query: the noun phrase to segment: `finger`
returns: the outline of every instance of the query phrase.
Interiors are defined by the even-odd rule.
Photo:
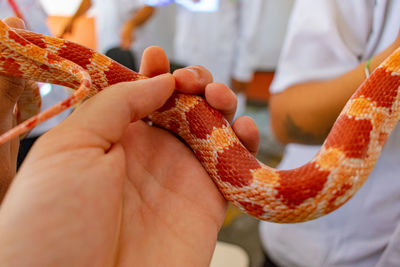
[[[23,91],[25,85],[25,81],[23,79],[19,78],[11,77],[0,75],[0,116],[6,115],[10,114],[9,113],[14,107],[19,97]]]
[[[205,98],[209,105],[215,109],[219,110],[230,123],[233,119],[235,114],[237,102],[236,95],[225,85],[221,83],[211,83],[206,86],[205,91]]]
[[[9,111],[14,108],[15,105],[25,86],[25,82],[23,79],[11,77],[0,75],[0,116],[3,116],[9,114]],[[14,17],[8,17],[3,20],[8,26],[16,28],[23,28],[25,27],[24,23],[21,19]]]
[[[18,124],[23,122],[35,115],[39,114],[41,109],[42,100],[40,94],[40,90],[38,84],[31,80],[27,80],[29,81],[25,81],[25,86],[24,90],[21,94],[17,102],[17,112],[15,112],[16,119]],[[26,133],[22,136],[25,136],[29,133]]]
[[[3,20],[8,26],[15,28],[23,29],[25,28],[25,24],[24,21],[16,17],[8,17]]]
[[[168,73],[170,71],[169,62],[169,61],[163,49],[159,47],[155,46],[151,46],[151,47],[146,48],[144,52],[143,53],[142,60],[140,66],[140,73],[148,77],[153,77],[164,73]]]
[[[176,84],[177,88],[176,89],[182,92],[192,94],[203,93],[206,85],[212,82],[213,78],[211,74],[207,69],[202,66],[198,65],[194,65],[185,68],[176,70],[173,74],[176,80]]]
[[[243,144],[253,155],[257,155],[260,139],[260,137],[258,129],[255,123],[250,117],[244,116],[236,119],[233,124],[232,127],[236,134]]]
[[[71,133],[74,129],[79,131],[80,138],[74,139],[74,146],[89,146],[100,147],[107,151],[113,143],[119,140],[130,123],[138,120],[148,115],[157,109],[161,107],[172,94],[175,87],[175,82],[172,74],[164,74],[153,78],[132,82],[120,83],[107,88],[84,103],[68,118],[59,127],[55,127],[54,136],[60,135],[61,131]]]

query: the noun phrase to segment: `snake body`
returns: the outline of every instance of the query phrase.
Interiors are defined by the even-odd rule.
[[[285,223],[311,220],[332,212],[351,198],[362,185],[372,170],[380,154],[389,135],[399,120],[400,50],[397,50],[379,66],[352,96],[337,119],[321,149],[314,158],[303,166],[290,170],[277,170],[269,167],[260,162],[246,150],[222,115],[207,104],[204,99],[198,96],[175,93],[161,109],[151,114],[150,118],[152,122],[182,137],[194,152],[226,199],[247,213],[262,220]],[[32,80],[63,85],[76,90],[73,95],[45,112],[36,115],[0,136],[0,145],[31,129],[39,123],[53,116],[89,96],[93,95],[110,85],[120,82],[147,78],[122,66],[101,54],[71,42],[22,30],[11,29],[0,21],[0,73]]]

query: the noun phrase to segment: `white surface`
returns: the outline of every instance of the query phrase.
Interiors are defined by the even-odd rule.
[[[78,7],[82,0],[40,0],[44,7],[46,11],[49,15],[53,15],[68,16],[72,15]]]
[[[284,40],[287,24],[294,2],[294,0],[264,0],[264,3],[262,7],[262,11],[263,15],[259,21],[257,36],[255,42],[257,45],[256,69],[265,70],[274,70],[278,62],[280,53]]]
[[[249,267],[249,257],[245,250],[239,246],[223,242],[218,241],[215,249],[213,257],[211,262],[210,267]]]

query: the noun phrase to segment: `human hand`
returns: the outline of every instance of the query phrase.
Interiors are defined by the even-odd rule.
[[[210,83],[213,77],[202,67],[192,67],[176,71],[174,75],[166,74],[151,79],[117,85],[96,95],[83,104],[66,120],[38,140],[22,166],[1,208],[0,217],[0,266],[28,264],[32,266],[87,266],[110,265],[165,266],[204,266],[208,265],[214,250],[217,234],[224,218],[226,203],[208,175],[189,149],[171,134],[161,129],[150,126],[139,120],[161,106],[173,92],[175,86],[182,91],[204,92],[209,104],[225,113],[229,120],[233,118],[235,97],[225,85]],[[168,71],[169,64],[164,53],[158,47],[146,50],[142,61],[141,72],[149,78]],[[254,136],[255,126],[247,119],[242,119],[232,125],[249,149],[254,151],[257,145]]]
[[[8,77],[0,75],[0,133],[5,132],[15,126],[17,120],[14,113],[14,109],[18,100],[25,88],[25,81],[22,79]],[[6,192],[8,187],[16,173],[16,164],[19,146],[19,138],[16,138],[1,146],[0,147],[0,204]],[[24,25],[22,21],[18,19],[10,17],[5,19],[4,22],[10,26],[17,28],[24,28]]]

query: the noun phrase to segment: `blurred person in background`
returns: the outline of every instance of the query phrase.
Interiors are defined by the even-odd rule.
[[[242,0],[214,0],[219,2],[217,10],[211,11],[197,11],[193,9],[189,9],[181,5],[177,6],[177,11],[174,47],[174,63],[180,67],[183,66],[196,64],[204,66],[210,70],[214,77],[214,81],[226,84],[237,94],[238,100],[237,114],[240,116],[244,113],[246,102],[245,92],[248,84],[252,80],[254,69],[254,56],[255,46],[254,39],[260,16],[260,12],[263,1],[259,0],[246,1]]]
[[[305,0],[297,0],[292,13],[285,42],[274,81],[271,88],[272,95],[270,101],[271,126],[278,140],[287,144],[285,156],[280,164],[279,169],[290,169],[298,167],[307,162],[315,155],[340,112],[350,97],[366,78],[366,68],[370,73],[388,56],[400,46],[400,1],[382,0],[362,0],[346,1],[324,0],[319,1]],[[290,225],[261,222],[260,226],[261,238],[267,255],[265,266],[303,266],[311,267],[328,266],[377,267],[400,266],[400,129],[398,125],[389,138],[380,158],[367,181],[350,201],[333,213],[313,221]]]
[[[4,0],[0,2],[0,20],[10,16],[14,16],[18,17],[24,21],[27,29],[39,33],[47,35],[51,35],[49,28],[47,26],[47,15],[39,0]],[[71,111],[66,111],[41,124],[31,131],[29,135],[23,139],[21,141],[18,158],[18,165],[20,165],[28,152],[30,148],[39,136],[63,120]],[[41,109],[42,111],[58,103],[67,98],[69,94],[62,86],[46,84],[39,84],[42,101]]]
[[[64,37],[67,33],[72,33],[77,19],[88,11],[93,6],[96,22],[97,50],[109,56],[120,63],[134,70],[138,70],[136,61],[132,53],[132,45],[140,38],[137,34],[137,30],[145,24],[153,15],[155,8],[144,4],[143,0],[82,0],[82,1],[75,13],[66,24],[59,37]]]

